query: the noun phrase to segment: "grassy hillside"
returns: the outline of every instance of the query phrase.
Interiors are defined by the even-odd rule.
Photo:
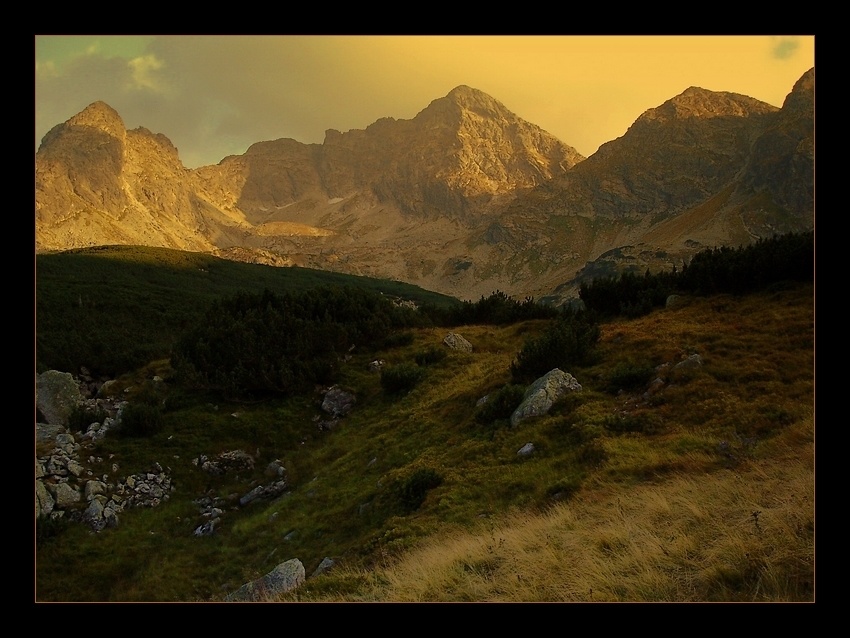
[[[429,356],[450,329],[420,328],[371,352],[355,352],[341,367],[341,385],[357,394],[355,409],[329,430],[319,428],[321,392],[251,403],[228,403],[220,397],[186,392],[176,384],[167,358],[161,357],[122,376],[113,390],[133,398],[158,374],[168,390],[161,429],[150,437],[107,436],[91,451],[93,475],[138,473],[157,461],[171,470],[176,492],[158,508],[122,512],[119,527],[94,534],[81,524],[41,525],[36,555],[36,599],[40,601],[214,601],[292,557],[301,559],[309,576],[325,556],[334,558],[337,567],[283,598],[306,601],[814,601],[814,318],[812,285],[780,285],[753,295],[695,298],[635,320],[605,322],[595,358],[586,365],[568,370],[584,387],[545,415],[512,428],[502,419],[482,419],[478,400],[511,384],[510,365],[527,340],[541,334],[549,323],[540,319],[503,326],[463,326],[456,329],[474,345],[473,353],[450,352],[443,358]],[[184,276],[167,266],[182,290],[173,291],[153,269],[129,275],[105,267],[102,276],[124,285],[87,284],[88,295],[125,317],[160,304],[159,323],[169,325],[198,294],[185,278],[206,276],[189,256]],[[242,449],[257,457],[255,472],[212,477],[192,465],[192,457]],[[240,508],[234,498],[267,479],[262,471],[274,460],[283,461],[290,487],[288,495]],[[418,365],[422,378],[408,393],[388,393],[368,364],[379,357],[389,366]],[[204,494],[222,497],[228,504],[214,536],[196,537],[192,532],[203,520],[194,501]],[[46,277],[39,260],[39,299],[73,298],[79,293],[50,290],[62,280],[61,269]],[[702,357],[702,367],[670,369],[693,353]],[[211,260],[202,267],[231,272],[230,265]],[[535,446],[530,456],[516,454],[528,442]],[[659,388],[650,385],[659,374],[667,381]]]
[[[200,253],[193,253],[163,248],[132,246],[103,246],[36,255],[36,362],[38,372],[51,368],[76,372],[84,365],[94,374],[111,376],[126,372],[153,360],[167,357],[177,335],[200,320],[207,305],[213,300],[243,292],[280,292],[325,286],[356,286],[401,299],[443,306],[457,305],[459,300],[401,282],[361,277],[297,267],[285,268],[235,262]]]

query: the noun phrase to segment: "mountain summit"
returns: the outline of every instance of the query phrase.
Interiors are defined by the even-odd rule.
[[[622,137],[602,145],[589,159],[485,93],[463,84],[430,103],[409,121],[383,117],[362,130],[327,130],[323,144],[304,144],[288,138],[254,143],[244,154],[226,157],[216,165],[186,170],[170,140],[143,128],[127,131],[118,113],[102,102],[95,103],[45,135],[36,155],[36,246],[39,251],[107,244],[139,244],[211,252],[225,257],[281,265],[296,265],[406,281],[442,293],[472,300],[498,289],[515,296],[544,296],[610,254],[622,256],[617,268],[668,268],[704,246],[739,245],[780,232],[813,227],[813,110],[814,70],[799,79],[781,109],[743,95],[692,87],[642,114]]]

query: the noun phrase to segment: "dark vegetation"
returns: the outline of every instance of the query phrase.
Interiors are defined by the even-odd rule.
[[[85,365],[93,374],[114,377],[168,356],[180,337],[201,323],[211,304],[239,295],[261,294],[265,289],[279,295],[323,287],[353,287],[392,299],[406,299],[438,309],[461,305],[459,300],[400,282],[360,277],[296,267],[284,268],[235,262],[203,254],[149,247],[104,246],[36,256],[36,364],[38,372],[49,369],[76,371]]]
[[[309,572],[324,555],[350,555],[369,561],[410,546],[420,534],[409,517],[424,510],[451,522],[496,508],[543,504],[575,494],[588,472],[607,461],[602,436],[651,436],[665,427],[655,412],[612,413],[608,401],[621,390],[640,392],[663,360],[634,347],[618,359],[599,351],[603,323],[615,317],[639,317],[662,305],[670,294],[739,295],[792,282],[813,282],[813,233],[779,237],[739,249],[717,249],[698,254],[678,272],[606,278],[581,286],[585,310],[546,307],[529,299],[519,302],[498,291],[476,302],[461,302],[402,284],[298,269],[262,267],[162,249],[108,248],[37,256],[36,371],[55,369],[77,373],[82,365],[99,375],[122,377],[121,388],[134,388],[117,437],[99,442],[125,464],[153,463],[160,454],[179,456],[238,448],[256,450],[259,467],[277,457],[284,460],[293,495],[278,505],[286,530],[277,528],[266,515],[227,524],[213,539],[192,538],[196,509],[190,500],[210,491],[210,480],[187,463],[173,462],[181,496],[161,511],[123,514],[121,528],[91,538],[74,526],[47,522],[38,526],[40,598],[65,601],[70,591],[86,600],[215,598],[225,581],[230,589],[268,570],[268,554],[290,530],[298,530],[287,550],[303,559]],[[537,432],[543,451],[534,477],[500,469],[529,438],[506,427],[529,382],[555,367],[584,374],[586,391],[562,402]],[[482,334],[494,333],[493,357],[505,343],[518,344],[500,370],[488,370],[480,381],[455,381],[468,371],[463,357],[425,339],[440,327],[473,326]],[[358,414],[347,439],[316,432],[314,386],[341,382],[358,390]],[[795,407],[764,402],[762,419],[734,420],[734,434],[752,438],[800,419]],[[745,382],[741,375],[758,375],[759,393],[777,380],[756,367],[746,373],[731,365],[714,373],[720,380]],[[685,372],[678,381],[688,403],[701,402],[699,375]],[[168,550],[178,574],[159,575],[159,562],[149,570],[141,565]],[[88,579],[78,561],[92,562],[91,553],[106,557]],[[146,589],[122,574],[158,572]],[[366,363],[378,357],[388,359],[378,378],[366,372]],[[162,369],[168,390],[150,383],[152,365]],[[434,386],[459,384],[454,395],[433,397]],[[813,346],[807,335],[787,336],[802,350]],[[195,590],[179,582],[180,569],[191,570]],[[94,415],[77,412],[71,420],[81,428]],[[80,553],[69,548],[98,542],[103,546]],[[414,300],[418,311],[395,303],[396,299]],[[238,489],[227,483],[218,486],[221,495]],[[476,407],[485,383],[490,398]],[[132,535],[159,526],[158,535]],[[707,417],[693,409],[701,428]],[[167,535],[174,547],[158,545]],[[252,418],[236,417],[244,408]]]
[[[679,271],[674,267],[672,271],[651,274],[647,271],[643,277],[631,273],[594,279],[580,286],[580,298],[588,309],[593,311],[602,319],[620,316],[628,318],[641,316],[664,305],[668,296],[675,293],[705,296],[723,293],[739,295],[763,289],[772,284],[788,281],[797,282],[810,282],[814,280],[814,230],[806,233],[793,233],[760,240],[749,246],[737,248],[725,247],[711,249],[699,252]]]

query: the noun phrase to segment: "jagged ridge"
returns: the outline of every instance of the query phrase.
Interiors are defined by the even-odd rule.
[[[541,295],[568,281],[588,262],[618,246],[637,246],[640,253],[664,252],[666,263],[709,242],[738,244],[785,229],[800,230],[813,225],[813,70],[799,80],[781,110],[743,95],[692,88],[641,115],[625,134],[586,159],[538,127],[521,119],[492,97],[467,86],[459,86],[409,120],[382,118],[363,130],[327,131],[323,144],[302,144],[290,138],[256,143],[244,155],[225,157],[218,165],[186,170],[169,140],[142,128],[127,132],[117,112],[98,102],[46,134],[36,158],[36,230],[38,251],[96,244],[145,244],[235,254],[285,263],[402,280],[471,300],[498,289],[517,295]]]

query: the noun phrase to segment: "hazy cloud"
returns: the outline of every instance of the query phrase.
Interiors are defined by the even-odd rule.
[[[143,89],[149,89],[157,91],[162,90],[161,84],[156,75],[156,71],[163,67],[163,62],[152,55],[147,55],[131,59],[128,63],[131,70],[131,75],[133,82],[132,88]]]
[[[793,56],[800,46],[799,38],[791,37],[784,37],[780,38],[776,38],[772,46],[772,56],[778,59],[787,59]]]

